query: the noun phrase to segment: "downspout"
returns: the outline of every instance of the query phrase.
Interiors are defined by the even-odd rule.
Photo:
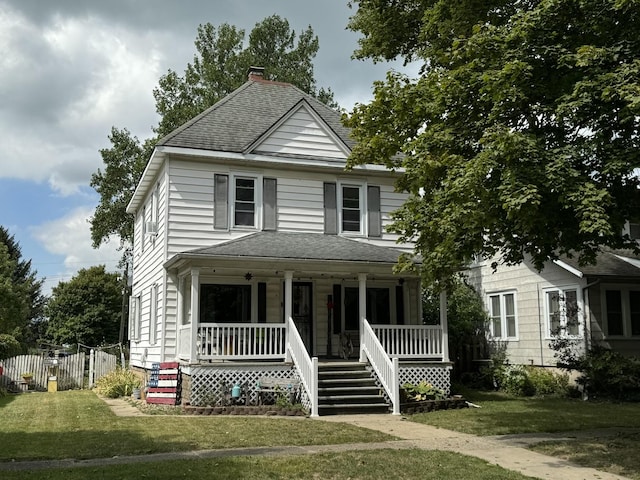
[[[539,332],[540,354],[540,366],[545,367],[544,356],[543,335],[544,325],[543,319],[543,315],[540,314],[541,310],[540,295],[540,286],[541,285],[537,284],[537,306],[539,322]]]
[[[584,311],[584,338],[585,354],[589,351],[591,338],[590,331],[591,333],[590,324],[590,308],[589,295],[588,291],[589,287],[595,286],[601,282],[600,277],[594,281],[588,284],[582,289],[583,295],[583,301],[585,306]]]

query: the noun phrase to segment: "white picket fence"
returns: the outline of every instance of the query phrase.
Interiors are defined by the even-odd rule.
[[[47,391],[49,377],[55,375],[57,379],[57,390],[83,389],[85,385],[86,354],[81,352],[73,355],[56,358],[43,355],[21,355],[0,361],[0,386],[10,390],[26,390],[27,386],[23,378],[23,373],[30,372],[33,376],[29,383],[29,390]],[[92,350],[90,355],[89,384],[90,389],[97,380],[116,368],[117,356],[100,350]]]

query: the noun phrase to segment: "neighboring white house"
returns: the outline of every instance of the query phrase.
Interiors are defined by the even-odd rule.
[[[558,261],[548,262],[540,273],[527,261],[515,266],[501,265],[494,271],[491,265],[494,259],[473,264],[467,273],[470,282],[482,296],[490,318],[489,332],[493,338],[504,342],[507,346],[508,359],[511,363],[544,366],[556,366],[557,362],[554,352],[549,346],[552,340],[559,336],[576,340],[576,345],[583,348],[595,342],[627,355],[640,355],[640,259],[630,251],[617,251],[605,250],[599,254],[594,265],[580,266],[576,258],[561,257]]]
[[[180,361],[185,378],[183,397],[187,399],[205,395],[207,389],[220,390],[225,383],[244,383],[250,389],[261,375],[299,378],[304,388],[304,404],[318,412],[318,360],[349,354],[351,338],[354,359],[368,367],[396,414],[399,382],[427,379],[448,391],[450,366],[447,349],[446,325],[422,326],[420,277],[416,274],[395,275],[392,270],[402,252],[412,250],[412,244],[397,245],[397,236],[385,232],[391,213],[407,198],[393,188],[397,175],[379,166],[369,165],[345,171],[345,164],[353,143],[338,113],[291,85],[263,80],[261,69],[251,69],[247,83],[158,142],[126,211],[135,215],[132,293],[130,315],[131,365],[149,370],[154,362]]]

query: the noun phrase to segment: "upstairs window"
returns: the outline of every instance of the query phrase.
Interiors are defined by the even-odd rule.
[[[235,192],[234,215],[234,225],[242,227],[255,227],[256,197],[255,178],[237,177],[235,180]]]
[[[517,338],[516,303],[516,299],[515,292],[502,292],[504,293],[489,294],[488,301],[490,320],[490,332],[493,338],[500,339],[513,339]]]
[[[362,233],[361,222],[361,214],[362,210],[361,205],[361,188],[357,186],[346,186],[342,186],[342,194],[341,223],[343,232],[352,233]]]

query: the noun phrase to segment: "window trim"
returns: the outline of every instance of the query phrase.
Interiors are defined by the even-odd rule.
[[[141,295],[137,294],[130,297],[130,310],[129,314],[130,326],[130,341],[140,342],[141,320]]]
[[[368,214],[368,209],[366,195],[367,187],[367,183],[361,183],[347,181],[343,182],[337,182],[337,201],[338,231],[340,235],[349,236],[356,236],[360,237],[365,236],[368,231],[368,224],[367,220]],[[345,187],[358,189],[359,197],[359,231],[344,230],[343,225],[343,217],[344,201],[343,190]]]
[[[575,283],[570,285],[566,285],[547,287],[542,289],[543,297],[543,304],[545,331],[545,339],[550,340],[560,338],[577,339],[582,338],[584,334],[583,321],[584,306],[582,296],[582,290],[580,286]],[[561,311],[560,328],[562,333],[559,335],[554,335],[551,330],[550,315],[550,308],[549,304],[548,293],[559,292],[564,296],[567,291],[576,291],[578,331],[577,335],[571,335],[566,333],[566,312]]]
[[[150,311],[149,334],[149,344],[154,346],[157,342],[157,334],[158,318],[157,313],[158,291],[158,284],[152,284],[150,291]]]
[[[490,292],[486,294],[486,299],[487,311],[489,315],[489,333],[492,338],[505,341],[519,341],[518,303],[517,290],[505,290],[501,291]],[[508,326],[506,318],[505,297],[508,295],[513,295],[514,305],[514,318],[515,336],[508,336]],[[494,324],[491,298],[497,296],[500,298],[500,320],[502,333],[499,337],[494,335]]]
[[[602,284],[600,289],[602,329],[606,339],[639,339],[640,335],[632,335],[632,329],[631,316],[630,291],[640,291],[640,287],[630,284]],[[622,319],[623,335],[609,335],[608,313],[606,299],[606,290],[615,291],[619,291],[621,295]]]
[[[229,224],[231,229],[240,230],[261,230],[263,222],[263,175],[248,173],[237,172],[229,174],[232,189],[231,187],[228,191],[229,199]],[[254,181],[254,197],[253,201],[254,207],[254,221],[253,225],[237,225],[235,216],[236,210],[236,193],[237,189],[236,182],[239,179],[246,179]]]

